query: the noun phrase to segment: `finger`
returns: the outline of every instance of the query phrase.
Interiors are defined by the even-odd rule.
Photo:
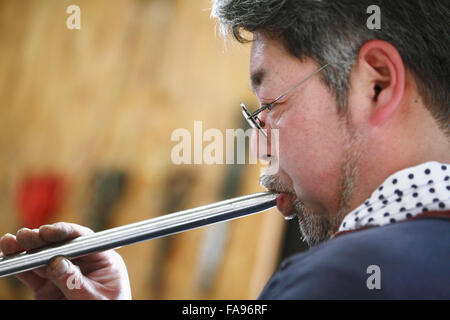
[[[41,267],[31,270],[35,273],[42,278],[46,278],[47,276],[47,266],[42,266],[44,267]]]
[[[46,281],[44,285],[34,292],[35,298],[37,300],[60,300],[65,298],[64,295],[61,291],[55,284],[50,281]]]
[[[19,243],[14,235],[7,233],[0,240],[0,250],[2,251],[3,255],[9,255],[24,251],[25,249]]]
[[[80,236],[88,235],[94,233],[91,229],[76,224],[70,223],[60,222],[50,225],[44,225],[39,228],[39,232],[41,239],[49,243],[55,243],[59,242],[73,239]]]
[[[93,289],[93,286],[90,280],[81,273],[80,269],[64,257],[58,256],[51,261],[48,268],[47,278],[59,288],[66,298],[70,300],[75,299],[96,299],[100,298]]]
[[[17,279],[18,279],[25,285],[35,292],[42,288],[42,287],[46,282],[48,280],[38,275],[36,272],[32,271],[27,271],[16,275]]]
[[[40,237],[39,233],[39,229],[34,229],[22,228],[17,232],[16,237],[16,239],[21,246],[27,249],[33,249],[42,247],[48,244]]]
[[[79,266],[83,274],[87,275],[96,270],[111,267],[111,258],[113,257],[114,251],[112,250],[108,250],[106,251],[98,252],[87,255],[77,258],[71,260],[73,264]]]

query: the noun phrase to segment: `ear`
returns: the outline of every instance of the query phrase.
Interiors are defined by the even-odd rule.
[[[360,49],[359,54],[358,61],[361,67],[368,74],[368,85],[366,94],[370,95],[372,108],[370,115],[370,123],[376,127],[386,122],[400,104],[403,97],[405,86],[405,68],[401,57],[396,48],[386,41],[378,40],[372,40],[365,43]]]

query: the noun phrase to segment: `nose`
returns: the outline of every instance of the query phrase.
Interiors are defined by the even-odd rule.
[[[257,115],[257,117],[261,126],[263,129],[267,129],[266,127],[267,121],[267,117],[268,109],[264,110]]]
[[[257,158],[258,159],[265,161],[269,161],[271,156],[269,151],[267,147],[266,148],[267,143],[267,139],[259,130],[255,129],[253,131],[252,129],[251,142],[251,149],[253,156]]]
[[[266,131],[267,137],[259,130],[253,130],[251,138],[251,147],[252,151],[256,158],[265,161],[270,161],[272,157],[270,146],[271,146],[271,133],[267,124],[267,109],[258,114],[258,121],[261,127]]]

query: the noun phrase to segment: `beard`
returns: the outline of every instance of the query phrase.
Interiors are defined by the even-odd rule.
[[[343,132],[345,141],[344,146],[344,158],[341,164],[341,177],[339,183],[339,208],[337,212],[326,215],[318,213],[306,206],[296,194],[294,190],[284,185],[276,175],[262,175],[260,178],[260,184],[267,189],[274,190],[292,195],[293,209],[292,215],[297,215],[301,234],[301,239],[311,247],[328,240],[337,232],[342,221],[350,209],[350,200],[356,186],[359,174],[359,162],[362,154],[360,150],[361,140],[358,134],[354,132],[348,122],[344,120],[345,125]]]

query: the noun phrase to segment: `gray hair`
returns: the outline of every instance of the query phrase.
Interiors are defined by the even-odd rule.
[[[341,1],[331,0],[213,0],[212,17],[218,19],[220,31],[224,35],[232,34],[240,43],[248,42],[244,35],[244,31],[252,33],[260,31],[280,40],[289,52],[300,59],[311,57],[320,64],[330,63],[331,67],[324,69],[323,80],[334,95],[338,106],[338,112],[343,113],[347,107],[347,96],[351,71],[362,45],[369,40],[376,39],[384,40],[392,44],[399,52],[406,67],[414,76],[420,95],[428,109],[443,129],[448,133],[450,114],[450,65],[449,61],[450,43],[449,19],[450,15],[450,2],[446,0],[345,0]],[[367,8],[375,4],[381,8],[382,16],[382,24],[381,29],[370,30],[366,25],[368,17]]]

